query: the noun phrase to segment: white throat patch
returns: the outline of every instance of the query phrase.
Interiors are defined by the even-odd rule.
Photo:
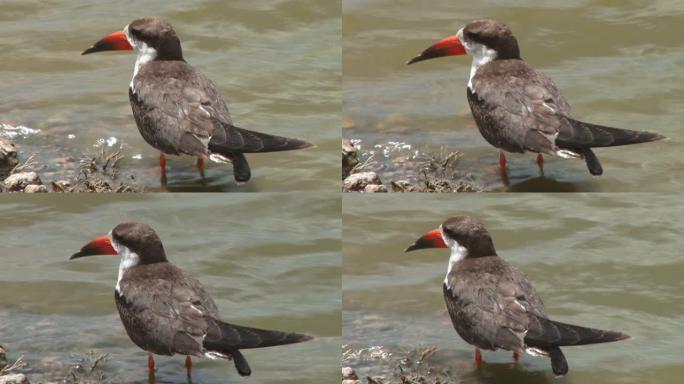
[[[134,80],[140,68],[140,66],[151,61],[155,60],[157,56],[157,50],[149,46],[144,42],[133,39],[129,34],[129,29],[128,24],[124,29],[125,35],[129,43],[133,46],[137,53],[133,76],[129,86],[133,93],[137,93],[134,87]]]
[[[140,258],[138,254],[132,251],[128,248],[112,240],[111,231],[108,235],[115,251],[120,255],[121,259],[119,267],[118,279],[115,287],[116,291],[121,295],[123,295],[120,288],[120,282],[126,269],[133,267],[139,264]]]
[[[448,267],[446,275],[444,280],[444,284],[449,288],[448,277],[453,267],[457,262],[466,258],[468,253],[466,248],[462,246],[457,242],[455,240],[451,239],[444,234],[443,227],[440,225],[439,229],[443,240],[446,243],[450,250],[450,255]]]
[[[471,92],[476,93],[474,89],[473,90],[472,80],[479,68],[497,58],[497,54],[496,51],[478,43],[465,41],[463,37],[463,29],[458,31],[457,35],[464,47],[467,53],[473,57],[468,85]]]

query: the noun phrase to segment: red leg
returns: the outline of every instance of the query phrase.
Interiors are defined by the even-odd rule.
[[[482,363],[483,362],[482,355],[479,349],[477,348],[476,347],[475,354],[475,361],[478,366],[480,366]]]
[[[185,368],[186,366],[188,376],[192,375],[191,374],[192,366],[192,361],[190,356],[186,356],[185,364]]]
[[[520,355],[517,351],[513,351],[513,358],[516,363],[519,362],[520,356]]]
[[[501,172],[505,172],[507,167],[507,162],[505,156],[503,152],[500,152],[499,159],[499,164]]]
[[[542,154],[540,152],[537,156],[536,162],[539,167],[540,170],[543,175],[544,159],[544,158]]]
[[[167,164],[166,159],[163,153],[160,153],[159,165],[160,165],[162,175],[166,175],[166,168]]]
[[[202,178],[206,177],[205,176],[205,171],[204,173],[205,165],[205,160],[203,156],[198,156],[197,159],[197,167],[199,171]]]
[[[153,373],[155,370],[155,364],[153,356],[150,352],[148,355],[148,369],[150,373]]]
[[[159,163],[161,171],[161,175],[160,179],[161,181],[162,189],[166,189],[167,182],[166,167],[167,164],[166,159],[163,153],[160,153],[160,156]]]

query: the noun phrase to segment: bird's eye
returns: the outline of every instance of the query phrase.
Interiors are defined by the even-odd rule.
[[[465,35],[466,38],[470,40],[474,39],[477,35],[477,34],[471,31],[465,31],[464,35]]]

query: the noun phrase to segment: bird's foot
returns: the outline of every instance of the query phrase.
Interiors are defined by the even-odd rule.
[[[480,350],[477,348],[476,347],[475,354],[475,362],[478,367],[479,367],[482,365],[483,361],[482,355]]]
[[[520,358],[520,354],[516,351],[513,351],[513,359],[516,364],[518,363]]]

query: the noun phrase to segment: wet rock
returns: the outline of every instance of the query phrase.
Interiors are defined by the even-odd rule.
[[[354,167],[359,163],[358,156],[358,149],[354,145],[349,139],[342,139],[342,178],[344,179],[348,177]]]
[[[32,184],[25,187],[24,190],[25,193],[47,193],[48,191],[46,186],[44,185],[43,185]]]
[[[22,172],[11,175],[4,180],[4,186],[5,190],[12,192],[18,192],[22,191],[29,185],[35,184],[38,185],[42,185],[42,182],[36,172]]]
[[[8,170],[12,168],[18,164],[16,146],[8,139],[0,136],[0,169],[4,169]]]
[[[379,185],[375,184],[370,184],[372,185],[366,185],[365,189],[364,187],[364,192],[369,193],[384,193],[388,192],[387,188],[384,185],[380,184]]]
[[[355,371],[352,367],[342,367],[342,373],[343,379],[348,380],[358,380],[358,377]]]
[[[344,192],[357,192],[364,191],[368,185],[381,185],[382,183],[378,175],[374,172],[363,172],[349,175],[344,181]]]
[[[1,344],[0,347],[0,371],[7,365],[6,354],[6,352],[3,346]]]
[[[0,377],[0,384],[29,384],[29,381],[27,377],[23,374],[19,373],[20,374],[12,374],[1,376]]]

